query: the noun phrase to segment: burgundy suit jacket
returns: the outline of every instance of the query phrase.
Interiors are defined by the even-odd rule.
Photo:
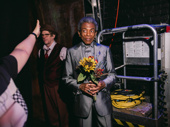
[[[61,75],[63,71],[64,65],[63,61],[61,61],[59,55],[61,50],[63,46],[57,43],[53,49],[49,57],[48,58],[47,62],[44,57],[44,51],[45,50],[41,49],[40,54],[40,56],[38,60],[38,64],[39,78],[40,85],[43,84],[43,85],[47,85],[51,87],[58,85],[59,85],[59,82],[61,78]]]

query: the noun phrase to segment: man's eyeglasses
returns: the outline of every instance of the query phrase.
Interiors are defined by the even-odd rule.
[[[51,34],[41,34],[42,38],[44,36],[49,36]]]

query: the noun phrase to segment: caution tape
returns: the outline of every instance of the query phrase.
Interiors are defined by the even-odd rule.
[[[113,123],[119,125],[127,127],[146,127],[144,125],[136,124],[126,121],[124,121],[114,118]]]

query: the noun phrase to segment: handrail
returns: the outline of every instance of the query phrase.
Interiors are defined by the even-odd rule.
[[[153,78],[154,77],[140,77],[132,76],[128,76],[116,75],[116,78],[127,79],[135,80],[146,81],[154,81]]]

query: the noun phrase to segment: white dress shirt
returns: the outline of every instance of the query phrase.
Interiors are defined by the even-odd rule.
[[[59,56],[61,61],[62,60],[63,61],[64,59],[65,61],[67,49],[68,48],[64,47],[61,49]],[[48,47],[45,45],[43,47],[44,51],[45,50],[51,49],[48,51],[48,55],[49,57],[54,47],[54,46],[58,43],[54,41],[51,45],[52,46]],[[38,53],[39,58],[40,56],[40,52],[41,48]],[[44,52],[45,54],[45,51]]]

